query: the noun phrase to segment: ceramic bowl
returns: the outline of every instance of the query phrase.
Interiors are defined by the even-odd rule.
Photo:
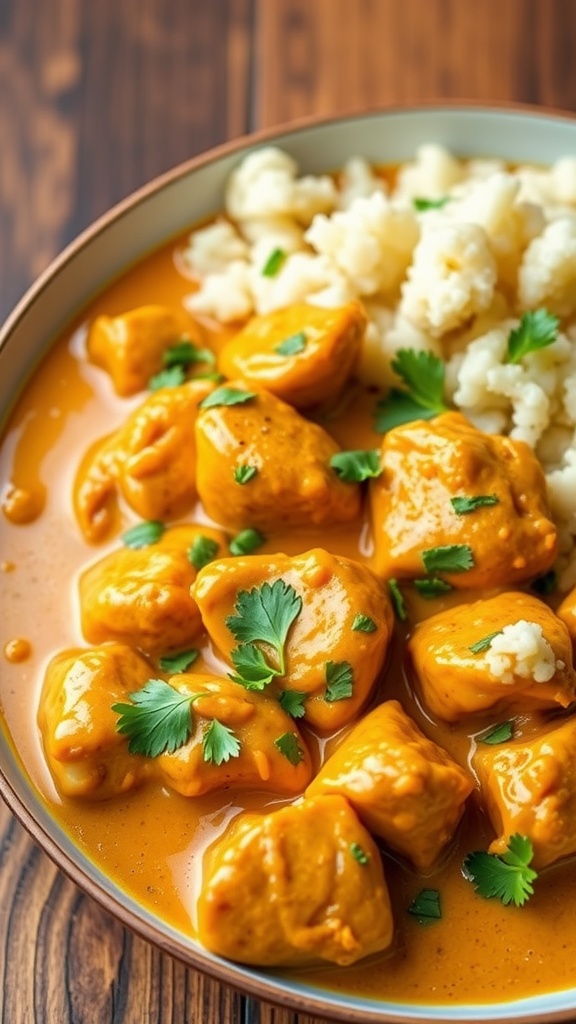
[[[51,342],[89,298],[137,258],[196,221],[215,213],[223,206],[223,188],[229,173],[249,148],[265,142],[282,146],[296,159],[302,171],[314,173],[340,167],[351,154],[361,154],[373,162],[388,163],[410,158],[419,144],[434,139],[457,154],[482,157],[496,156],[515,162],[548,163],[561,156],[576,152],[576,121],[569,117],[519,108],[499,109],[459,105],[448,108],[435,106],[370,112],[343,118],[310,121],[284,130],[270,131],[226,145],[182,165],[143,188],[99,220],[61,254],[24,297],[0,333],[0,411],[5,416],[20,388]],[[576,987],[549,995],[481,1005],[435,1005],[377,1002],[320,989],[311,973],[307,982],[222,961],[144,909],[97,869],[55,821],[23,769],[5,728],[0,734],[0,790],[10,808],[50,857],[84,890],[120,920],[148,940],[187,963],[249,994],[302,1011],[353,1022],[547,1020],[573,1018],[576,1012]]]

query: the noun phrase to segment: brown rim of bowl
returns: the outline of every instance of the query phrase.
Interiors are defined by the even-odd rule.
[[[224,961],[213,962],[201,948],[184,948],[161,929],[124,905],[120,897],[108,892],[64,850],[22,801],[4,771],[0,767],[0,796],[29,835],[74,884],[125,926],[153,945],[189,966],[250,996],[303,1013],[355,1024],[374,1024],[377,1020],[390,1024],[406,1024],[424,1021],[427,1008],[434,1011],[431,1017],[437,1024],[471,1024],[482,1021],[499,1024],[564,1021],[574,1017],[574,1007],[544,1013],[537,1011],[499,1016],[489,1015],[490,1006],[505,1004],[485,1004],[488,1014],[467,1012],[461,1017],[441,1017],[442,1005],[414,1004],[412,1009],[419,1011],[416,1017],[410,1016],[411,1004],[398,1004],[398,1012],[381,1010],[368,1004],[364,1007],[330,1003],[331,989],[326,989],[326,1000],[314,993],[299,993],[282,987],[282,978],[247,974],[244,966]],[[288,123],[264,128],[221,144],[166,171],[119,202],[80,233],[49,265],[24,294],[0,329],[0,350],[29,307],[48,287],[53,277],[112,222],[120,219],[155,193],[197,169],[250,147],[325,125],[351,121],[364,117],[437,111],[468,110],[472,113],[514,114],[575,123],[576,115],[568,111],[516,102],[496,101],[427,99],[410,105],[371,106],[331,115],[310,115]],[[26,784],[35,789],[24,768],[21,768]]]

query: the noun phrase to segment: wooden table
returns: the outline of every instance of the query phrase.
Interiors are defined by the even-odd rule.
[[[450,97],[521,101],[576,110],[576,5],[573,0],[161,0],[0,0],[0,318],[5,315],[34,277],[71,238],[113,203],[167,168],[228,138],[305,115]],[[3,980],[1,1020],[7,1024],[108,1024],[182,1024],[196,1021],[205,1024],[313,1024],[312,1018],[256,1004],[186,968],[123,929],[70,883],[28,838],[6,809],[0,805],[0,968]]]

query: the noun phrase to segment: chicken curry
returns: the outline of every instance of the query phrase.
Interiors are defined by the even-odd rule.
[[[483,433],[454,410],[375,431],[374,407],[383,396],[353,377],[366,318],[359,302],[327,310],[301,303],[228,327],[190,316],[181,303],[191,285],[173,265],[178,240],[145,259],[104,292],[53,348],[15,406],[3,445],[3,651],[0,698],[11,739],[35,785],[77,843],[115,882],[164,919],[221,955],[245,963],[313,973],[316,984],[377,998],[444,1003],[516,998],[573,985],[576,827],[576,719],[570,714],[575,695],[576,591],[560,600],[545,594],[557,543],[540,465],[525,443]]]

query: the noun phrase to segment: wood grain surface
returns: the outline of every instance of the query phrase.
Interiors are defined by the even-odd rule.
[[[0,0],[0,318],[4,317],[35,276],[65,244],[98,215],[141,184],[172,165],[228,138],[305,115],[452,97],[521,101],[576,110],[576,5],[573,0],[115,0]],[[4,806],[0,805],[0,929],[1,1021],[5,1024],[125,1024],[201,1022],[205,1024],[315,1024],[312,1018],[256,1004],[186,968],[125,930],[73,886],[30,841]]]

